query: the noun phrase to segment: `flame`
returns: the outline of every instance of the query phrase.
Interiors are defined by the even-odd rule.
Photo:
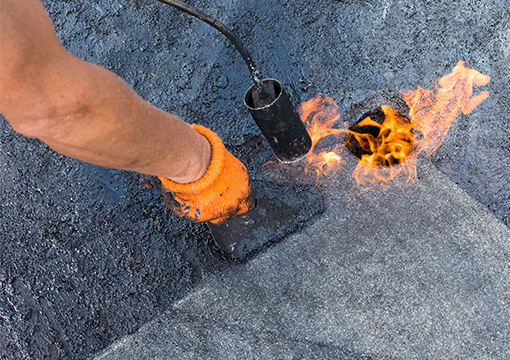
[[[364,134],[353,131],[348,132],[355,137],[359,144],[368,154],[363,154],[358,165],[353,173],[353,177],[357,180],[358,184],[373,183],[380,181],[386,182],[392,179],[403,170],[407,173],[409,179],[413,179],[416,174],[414,158],[412,151],[414,142],[413,125],[408,119],[398,114],[391,107],[383,105],[381,108],[385,115],[385,121],[381,124],[374,121],[369,117],[360,122],[356,127],[360,127],[369,125],[378,128],[378,133],[377,137],[371,134]],[[394,166],[401,164],[401,166]]]
[[[476,96],[472,96],[473,90],[473,86],[481,86],[485,85],[490,81],[490,77],[470,68],[465,67],[465,61],[459,61],[450,74],[443,77],[438,81],[439,87],[436,94],[430,90],[425,90],[418,86],[417,91],[400,91],[406,101],[410,109],[409,115],[416,129],[423,135],[423,139],[419,142],[419,151],[423,151],[429,156],[433,154],[440,146],[444,140],[454,118],[461,112],[465,115],[469,114],[476,107],[489,96],[489,92],[483,91]]]
[[[338,137],[339,133],[349,134],[354,137],[367,154],[363,155],[352,175],[359,185],[390,181],[403,171],[407,174],[407,181],[412,181],[416,176],[416,159],[422,151],[428,156],[432,155],[441,145],[454,119],[461,113],[467,115],[490,95],[486,90],[473,97],[473,86],[484,86],[490,81],[490,77],[465,66],[465,61],[459,61],[450,74],[439,79],[437,91],[423,89],[419,85],[415,91],[400,91],[410,110],[409,119],[396,113],[396,111],[388,106],[380,104],[386,119],[380,124],[367,117],[356,126],[376,126],[379,130],[379,135],[361,134],[353,130],[332,128],[340,118],[339,108],[332,98],[319,94],[299,106],[299,113],[312,139],[312,149],[305,158],[305,173],[311,168],[315,169],[317,176],[334,174],[339,168],[342,161],[340,154],[346,146],[344,142],[329,151],[317,151],[322,140],[331,135]]]
[[[315,97],[306,102],[301,104],[298,110],[300,114],[301,119],[305,124],[312,141],[312,145],[311,149],[304,160],[306,164],[305,173],[309,171],[310,168],[315,169],[318,178],[321,175],[329,175],[335,173],[340,167],[342,157],[338,154],[341,150],[342,144],[338,145],[331,151],[323,151],[316,154],[316,148],[320,141],[331,135],[335,136],[347,130],[343,129],[334,129],[333,126],[341,117],[338,106],[331,97],[326,97],[319,93]]]

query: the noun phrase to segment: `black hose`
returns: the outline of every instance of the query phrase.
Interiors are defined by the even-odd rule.
[[[212,18],[202,11],[180,0],[157,0],[163,3],[171,6],[187,13],[210,25],[219,31],[225,36],[227,37],[240,53],[248,67],[252,78],[262,98],[266,98],[268,95],[259,77],[260,75],[255,65],[251,56],[236,34],[222,23]]]

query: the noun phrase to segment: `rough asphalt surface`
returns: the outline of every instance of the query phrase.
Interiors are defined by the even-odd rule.
[[[349,175],[356,160],[346,157],[343,170],[318,185],[324,197],[325,212],[311,220],[303,230],[241,262],[226,259],[215,246],[205,226],[180,221],[163,206],[157,190],[144,188],[137,174],[94,166],[56,154],[39,141],[18,136],[4,119],[0,120],[0,359],[169,359],[176,358],[361,359],[365,358],[416,359],[510,359],[510,129],[510,1],[335,1],[219,0],[211,2],[189,0],[235,30],[247,44],[263,74],[282,81],[295,104],[309,99],[318,92],[334,97],[345,115],[353,105],[382,89],[434,88],[434,80],[450,72],[459,59],[493,79],[485,88],[492,95],[470,114],[456,119],[442,147],[428,160],[420,160],[419,177],[412,186],[397,186],[385,192],[361,190]],[[261,166],[264,143],[256,148],[258,130],[241,103],[251,80],[239,55],[214,29],[153,0],[69,2],[44,0],[62,43],[75,55],[114,71],[150,103],[217,131],[231,151],[246,163],[255,179],[313,183],[296,168],[275,169]]]

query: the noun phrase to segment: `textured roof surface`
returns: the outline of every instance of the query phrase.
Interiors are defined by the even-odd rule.
[[[387,191],[363,191],[350,176],[355,160],[346,157],[344,169],[316,185],[324,196],[325,212],[310,221],[305,228],[243,262],[229,260],[217,250],[206,227],[179,220],[163,206],[157,191],[143,187],[137,174],[93,166],[57,154],[38,141],[17,135],[3,118],[0,125],[0,357],[10,359],[232,358],[319,359],[393,358],[398,359],[451,358],[510,359],[510,260],[510,154],[508,125],[510,118],[510,4],[508,0],[461,1],[345,1],[219,0],[212,2],[189,0],[235,30],[246,43],[263,75],[280,80],[296,105],[319,92],[334,98],[343,113],[381,89],[434,89],[435,80],[451,71],[459,59],[493,79],[485,88],[492,95],[470,114],[456,119],[442,147],[429,159],[419,159],[418,179],[410,186],[399,185]],[[93,0],[88,2],[44,1],[63,45],[75,55],[115,72],[152,104],[217,131],[229,149],[247,165],[254,179],[315,183],[296,168],[262,167],[272,156],[265,150],[256,149],[259,131],[242,104],[251,80],[242,59],[220,34],[206,25],[154,0]]]

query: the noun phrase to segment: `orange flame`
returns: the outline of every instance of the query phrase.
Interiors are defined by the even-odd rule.
[[[416,129],[422,133],[423,137],[419,144],[419,151],[425,151],[428,157],[433,154],[439,147],[442,143],[454,119],[461,111],[464,115],[468,114],[489,96],[489,92],[483,91],[476,96],[472,96],[473,90],[473,86],[482,86],[486,84],[490,81],[490,77],[470,68],[465,67],[465,61],[459,61],[451,73],[438,80],[439,88],[435,97],[433,91],[429,90],[425,90],[420,87],[415,91],[402,91],[401,93],[410,108],[409,114]]]
[[[413,124],[406,118],[397,114],[393,109],[388,106],[382,105],[381,107],[385,115],[384,123],[380,124],[370,119],[369,117],[360,122],[357,127],[369,125],[379,129],[377,137],[370,134],[361,134],[354,131],[348,132],[355,137],[359,144],[368,154],[362,155],[361,159],[352,176],[357,180],[358,184],[373,183],[380,181],[386,182],[392,179],[403,170],[407,173],[409,179],[413,179],[416,174],[416,169],[414,159],[411,155],[414,143]]]
[[[305,158],[306,165],[315,169],[318,177],[323,174],[330,175],[338,170],[342,161],[340,154],[345,144],[337,145],[332,151],[324,151],[316,154],[316,148],[321,140],[331,135],[337,136],[341,133],[350,133],[369,154],[363,155],[353,174],[358,184],[373,184],[380,181],[387,182],[403,171],[407,174],[408,181],[412,181],[416,175],[416,159],[422,151],[428,156],[432,155],[442,143],[454,119],[459,113],[468,114],[490,95],[486,90],[473,97],[473,86],[482,86],[490,82],[490,77],[470,68],[465,67],[465,61],[459,61],[450,74],[443,77],[438,81],[439,88],[436,92],[419,87],[414,91],[401,91],[401,94],[408,104],[410,123],[405,117],[399,116],[391,107],[380,104],[386,118],[382,125],[369,118],[363,120],[358,126],[375,126],[379,128],[379,135],[362,134],[346,129],[333,129],[333,125],[340,119],[339,108],[331,97],[326,97],[320,94],[300,105],[299,112],[312,139],[312,149]]]
[[[333,126],[340,117],[339,107],[331,97],[325,97],[321,94],[317,94],[314,98],[300,105],[299,110],[300,115],[312,140],[312,147],[310,151],[304,159],[307,165],[305,172],[310,168],[315,169],[317,176],[333,174],[339,169],[341,162],[341,158],[338,153],[343,145],[341,144],[330,151],[323,151],[316,155],[314,151],[319,141],[331,135],[335,136],[347,130],[343,129],[334,129]]]

